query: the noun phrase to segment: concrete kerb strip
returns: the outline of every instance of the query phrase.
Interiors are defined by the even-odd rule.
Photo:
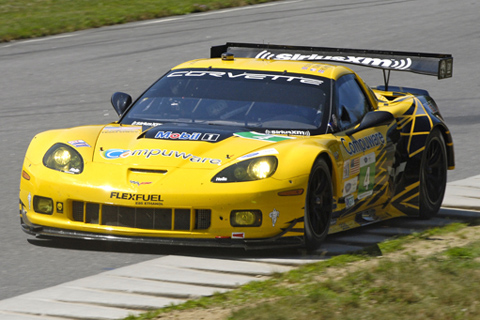
[[[469,210],[480,211],[480,175],[478,175],[470,178],[452,182],[447,184],[447,188],[442,206],[446,208],[450,208],[463,209]]]

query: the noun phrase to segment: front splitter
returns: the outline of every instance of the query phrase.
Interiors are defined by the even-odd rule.
[[[115,242],[177,246],[208,247],[235,248],[242,248],[246,250],[260,249],[287,248],[296,248],[304,246],[304,239],[302,236],[292,237],[281,237],[291,229],[289,227],[276,236],[268,238],[252,239],[227,239],[223,238],[219,239],[181,238],[155,237],[137,237],[121,236],[109,234],[95,233],[86,232],[63,229],[34,225],[27,225],[21,218],[21,229],[28,234],[41,238],[63,238]]]

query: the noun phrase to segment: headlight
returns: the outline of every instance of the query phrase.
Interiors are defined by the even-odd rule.
[[[258,180],[267,178],[271,176],[275,171],[277,167],[278,161],[276,157],[272,156],[265,156],[242,161],[237,163],[223,170],[216,175],[211,181],[216,183],[237,182]]]
[[[57,143],[50,148],[46,153],[43,159],[43,163],[46,167],[63,172],[77,174],[81,173],[83,170],[83,160],[80,154],[76,150],[69,146],[61,143]]]

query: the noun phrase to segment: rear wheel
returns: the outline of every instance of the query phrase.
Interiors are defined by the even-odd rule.
[[[324,159],[318,159],[313,166],[310,174],[306,198],[305,217],[305,245],[308,250],[314,250],[318,248],[326,237],[328,233],[331,219],[333,204],[333,190],[330,170]]]
[[[436,215],[439,210],[442,203],[445,192],[447,179],[447,158],[445,142],[440,130],[433,130],[427,138],[424,151],[422,156],[420,172],[420,187],[419,216],[423,219],[427,219]]]

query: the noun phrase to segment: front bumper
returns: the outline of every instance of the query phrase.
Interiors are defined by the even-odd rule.
[[[81,175],[72,175],[48,169],[42,166],[23,166],[31,180],[22,179],[20,186],[20,214],[22,228],[26,233],[40,237],[59,237],[114,241],[179,245],[257,248],[284,246],[298,246],[303,244],[303,214],[306,192],[297,195],[281,196],[280,192],[305,188],[308,178],[304,176],[286,180],[267,179],[249,182],[224,184],[207,182],[192,171],[186,170],[179,171],[175,178],[153,177],[147,174],[133,177],[125,167],[99,165],[95,168],[90,168]],[[247,226],[234,226],[231,222],[231,213],[235,210],[256,210],[261,212],[262,220],[261,224],[255,227]],[[50,215],[36,212],[34,205],[36,196],[52,199],[53,211]],[[149,184],[132,183],[132,181],[149,181]],[[110,172],[106,178],[103,172]],[[116,183],[106,183],[107,179]]]

